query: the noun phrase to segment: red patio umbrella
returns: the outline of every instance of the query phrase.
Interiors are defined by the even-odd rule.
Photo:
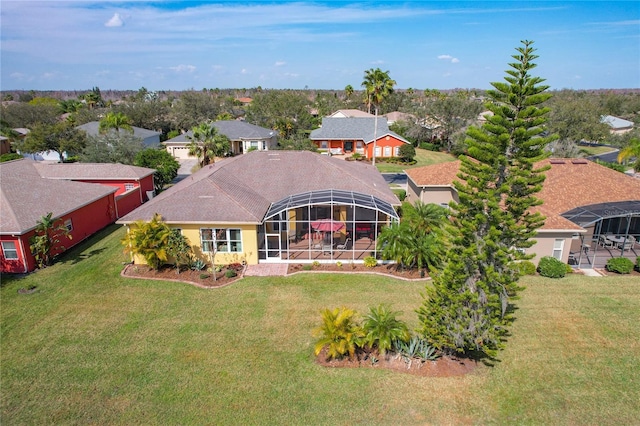
[[[322,219],[315,221],[311,222],[311,227],[315,230],[321,232],[336,232],[344,228],[345,224],[341,222],[330,219]]]

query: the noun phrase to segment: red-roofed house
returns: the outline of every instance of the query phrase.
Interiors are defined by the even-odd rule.
[[[539,163],[540,168],[549,164],[550,169],[545,172],[546,178],[542,190],[537,195],[544,203],[537,208],[547,219],[536,237],[537,243],[527,251],[536,255],[534,261],[544,256],[553,256],[565,262],[585,266],[594,265],[597,259],[602,260],[615,256],[625,255],[635,259],[640,253],[640,179],[631,177],[584,159],[546,159]],[[453,182],[458,179],[460,161],[440,164],[407,170],[408,180],[408,201],[447,205],[451,201],[459,201]]]
[[[0,213],[0,273],[25,273],[35,269],[36,264],[30,250],[30,241],[38,220],[51,212],[54,219],[60,219],[70,232],[71,238],[60,243],[67,249],[72,247],[142,204],[147,198],[147,191],[153,191],[153,170],[139,167],[116,164],[89,164],[75,163],[67,164],[57,163],[53,164],[41,163],[26,159],[0,163],[1,196]]]

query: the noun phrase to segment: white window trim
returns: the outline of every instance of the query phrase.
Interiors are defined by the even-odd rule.
[[[64,220],[64,226],[67,230],[68,232],[72,232],[73,230],[73,225],[72,220],[71,218]]]
[[[4,255],[5,260],[19,260],[18,246],[15,241],[3,241],[1,242],[3,257]],[[15,252],[15,257],[9,257],[7,256],[7,252]],[[9,248],[5,247],[5,243],[6,245],[13,244],[13,248]]]
[[[242,230],[239,228],[200,228],[200,240],[202,252],[209,253],[212,251],[210,250],[206,250],[204,246],[210,244],[215,246],[216,248],[215,253],[241,253],[243,244],[242,241]],[[226,243],[224,248],[226,249],[222,250],[218,247],[217,232],[224,229],[225,233],[225,240],[220,240],[221,243]],[[238,231],[240,235],[240,240],[232,240],[230,236],[230,231]],[[212,240],[206,240],[203,238],[204,232],[209,230],[213,231],[212,232]],[[237,243],[236,247],[239,248],[236,250],[231,250],[233,243]]]
[[[565,239],[555,239],[554,242],[552,254],[553,257],[559,260],[562,260]],[[559,247],[555,246],[559,243]]]

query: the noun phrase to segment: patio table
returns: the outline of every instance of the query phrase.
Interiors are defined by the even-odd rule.
[[[606,239],[610,241],[619,248],[626,242],[626,238],[618,236],[617,236],[610,235],[606,236]]]

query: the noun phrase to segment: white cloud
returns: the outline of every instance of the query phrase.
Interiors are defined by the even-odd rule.
[[[115,13],[112,18],[109,19],[104,25],[107,27],[121,27],[125,24],[124,23],[119,13]]]
[[[282,66],[286,64],[286,62],[282,61],[279,61],[275,62],[274,66],[278,67]]]
[[[249,70],[248,70],[245,68],[244,68],[241,70],[241,74],[245,75],[250,74]]]
[[[291,77],[295,78],[299,77],[299,74],[297,73],[285,73],[284,76],[287,77]]]
[[[441,60],[446,60],[451,62],[452,63],[458,63],[460,62],[458,58],[453,57],[450,55],[444,54],[446,55],[439,55],[437,58]]]
[[[195,71],[196,67],[192,65],[187,65],[181,64],[179,65],[174,67],[170,67],[168,68],[172,70],[180,73],[182,72],[186,72],[191,73]]]

